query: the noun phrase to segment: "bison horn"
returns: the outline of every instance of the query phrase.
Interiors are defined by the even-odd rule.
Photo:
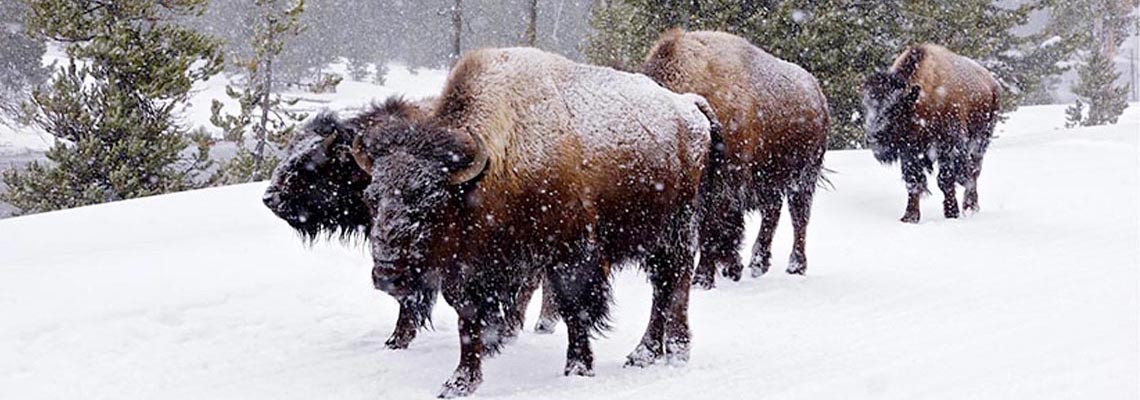
[[[357,165],[366,173],[371,173],[373,164],[371,159],[363,150],[363,140],[361,136],[357,136],[354,140],[351,149],[351,154]]]
[[[474,148],[473,161],[467,167],[452,172],[449,178],[449,182],[454,185],[465,183],[477,177],[483,172],[487,165],[489,160],[489,156],[482,140],[477,135],[468,135],[474,143]]]

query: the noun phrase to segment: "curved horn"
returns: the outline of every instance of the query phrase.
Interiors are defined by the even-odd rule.
[[[487,165],[489,160],[489,155],[482,140],[477,135],[468,134],[474,143],[474,150],[473,161],[466,167],[462,169],[454,171],[450,174],[449,181],[452,185],[458,185],[469,181],[477,177],[483,172]]]
[[[372,171],[373,162],[363,150],[363,141],[362,136],[357,136],[353,141],[351,149],[351,154],[357,165],[360,168],[365,172],[370,174]]]

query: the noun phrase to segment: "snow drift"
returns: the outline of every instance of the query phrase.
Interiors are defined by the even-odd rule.
[[[715,290],[692,295],[693,352],[688,367],[621,368],[626,351],[635,346],[648,317],[649,285],[632,268],[616,276],[613,332],[595,341],[596,378],[561,377],[566,342],[564,326],[554,335],[523,334],[499,356],[486,362],[479,398],[942,398],[1134,398],[1140,390],[1140,341],[1138,166],[1139,106],[1134,103],[1118,126],[1055,131],[1059,107],[1025,108],[1000,127],[981,180],[981,213],[961,220],[942,220],[939,201],[924,201],[925,220],[914,226],[897,222],[902,191],[895,168],[878,165],[868,151],[836,151],[826,155],[835,189],[818,193],[808,237],[813,266],[806,278],[772,272],[762,278],[720,283]],[[372,287],[364,246],[322,243],[309,250],[260,203],[261,183],[155,197],[0,221],[0,398],[195,398],[430,398],[450,373],[458,353],[454,313],[442,303],[434,312],[435,330],[420,335],[407,351],[387,351],[382,344],[395,321],[396,303]],[[789,252],[790,223],[784,218],[774,244],[776,255]]]

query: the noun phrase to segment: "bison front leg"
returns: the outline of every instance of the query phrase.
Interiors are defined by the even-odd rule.
[[[418,329],[422,325],[423,321],[417,321],[416,312],[412,310],[414,306],[407,305],[405,301],[401,300],[399,314],[395,329],[385,343],[385,346],[390,349],[406,349],[415,337]]]
[[[921,195],[927,191],[926,175],[923,161],[919,159],[922,155],[906,156],[902,159],[901,166],[903,178],[907,188],[908,196],[908,201],[905,213],[900,220],[905,223],[915,223],[919,222],[921,217],[920,208],[920,201]]]
[[[460,315],[458,325],[461,348],[460,362],[452,376],[444,385],[438,397],[445,398],[463,397],[472,394],[482,382],[481,363],[483,348],[482,327],[480,321],[475,317],[476,311],[457,307],[457,311]]]

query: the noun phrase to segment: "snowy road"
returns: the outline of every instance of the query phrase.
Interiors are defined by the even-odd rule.
[[[883,167],[866,151],[830,152],[826,160],[836,189],[819,193],[809,231],[807,277],[786,276],[781,272],[791,245],[790,223],[784,216],[774,244],[774,274],[737,283],[719,281],[716,291],[695,293],[692,299],[693,355],[688,367],[622,368],[623,356],[634,347],[648,319],[649,286],[638,272],[629,268],[616,278],[615,331],[596,341],[596,378],[562,378],[566,329],[544,336],[528,331],[485,367],[485,382],[475,397],[520,399],[741,398],[797,399],[804,398],[1011,398],[1120,399],[1140,396],[1140,215],[1139,112],[1134,104],[1119,126],[1059,131],[1041,121],[1056,121],[1057,108],[1027,108],[1005,125],[989,154],[980,183],[981,213],[959,221],[942,219],[939,193],[925,199],[921,225],[900,224],[906,195],[896,167]],[[184,399],[396,399],[433,397],[459,357],[454,315],[447,306],[436,307],[435,331],[423,333],[406,351],[385,351],[383,344],[395,321],[395,302],[372,288],[364,249],[324,243],[309,250],[259,203],[263,183],[150,198],[0,221],[0,398],[9,399]]]

